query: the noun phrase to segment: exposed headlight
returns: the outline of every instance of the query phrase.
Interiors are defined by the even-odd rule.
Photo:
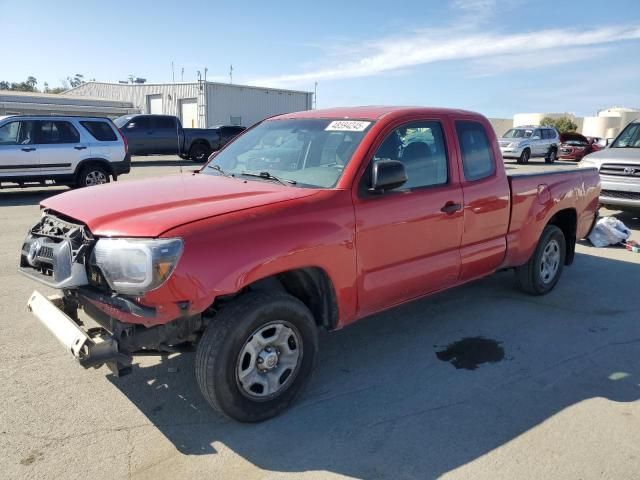
[[[99,268],[106,280],[114,291],[125,294],[140,294],[158,287],[168,278],[173,271],[179,259],[183,249],[183,242],[180,238],[170,239],[113,239],[103,238],[98,240],[91,257],[91,262]]]

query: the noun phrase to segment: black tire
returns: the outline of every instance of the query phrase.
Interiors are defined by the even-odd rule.
[[[243,422],[259,422],[276,416],[290,405],[309,379],[315,363],[318,346],[318,330],[312,314],[302,302],[289,294],[278,292],[252,292],[245,294],[223,307],[208,326],[199,343],[196,354],[195,367],[197,382],[204,397],[213,408],[230,418]],[[285,322],[294,329],[302,344],[296,366],[284,380],[280,379],[282,389],[272,396],[260,399],[250,398],[246,389],[242,387],[237,372],[241,360],[240,355],[244,348],[254,337],[261,327],[267,326],[274,321]]]
[[[545,158],[545,162],[549,164],[553,164],[557,158],[557,151],[555,148],[551,148],[546,157]]]
[[[108,183],[110,182],[110,176],[108,170],[103,166],[99,164],[90,164],[83,167],[78,174],[76,180],[76,187],[80,188],[90,186]]]
[[[527,263],[515,269],[516,278],[520,288],[527,293],[534,295],[543,295],[549,293],[555,286],[561,276],[566,256],[566,242],[564,234],[561,229],[554,225],[547,225],[543,231],[535,251]],[[554,241],[558,248],[558,252],[557,267],[552,277],[545,277],[543,270],[543,258],[547,249]]]
[[[209,146],[201,142],[193,144],[189,151],[189,157],[192,161],[200,163],[206,162],[211,152]]]
[[[525,149],[524,149],[517,161],[518,164],[528,164],[530,157],[531,154],[529,149],[527,148]]]

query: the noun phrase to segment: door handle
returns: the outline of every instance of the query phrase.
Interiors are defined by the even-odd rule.
[[[25,147],[21,149],[22,151],[27,152],[35,151],[37,149],[34,147]]]
[[[87,148],[86,146],[75,146],[74,149],[79,150],[83,150]]]
[[[452,214],[462,209],[462,205],[458,203],[455,203],[451,201],[449,201],[441,208],[441,212],[448,214]]]

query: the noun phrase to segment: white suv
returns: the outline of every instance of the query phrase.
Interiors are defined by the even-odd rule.
[[[558,149],[560,142],[559,135],[555,128],[540,126],[520,126],[509,130],[499,139],[499,144],[503,158],[516,158],[518,163],[523,164],[528,163],[530,158],[535,157],[544,157],[546,163],[554,163],[557,157]]]
[[[7,183],[12,183],[20,186],[43,185],[50,181],[56,184],[70,185],[80,187],[106,183],[122,174],[130,172],[130,157],[125,139],[110,119],[97,117],[47,116],[9,116],[0,118],[0,187]]]

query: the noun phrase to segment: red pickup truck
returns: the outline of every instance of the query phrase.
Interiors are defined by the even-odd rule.
[[[336,330],[371,314],[511,267],[522,290],[538,296],[554,288],[565,265],[573,263],[576,240],[587,236],[596,216],[600,186],[596,169],[507,176],[493,129],[485,117],[468,111],[429,108],[361,107],[299,112],[268,119],[246,131],[216,154],[198,173],[126,182],[67,192],[43,201],[43,217],[32,227],[22,247],[21,272],[63,292],[61,296],[48,298],[34,291],[28,307],[86,367],[106,364],[116,374],[124,373],[137,353],[150,350],[172,353],[196,342],[195,373],[202,393],[214,408],[239,421],[258,421],[274,416],[288,406],[308,379],[316,360],[318,329]]]

